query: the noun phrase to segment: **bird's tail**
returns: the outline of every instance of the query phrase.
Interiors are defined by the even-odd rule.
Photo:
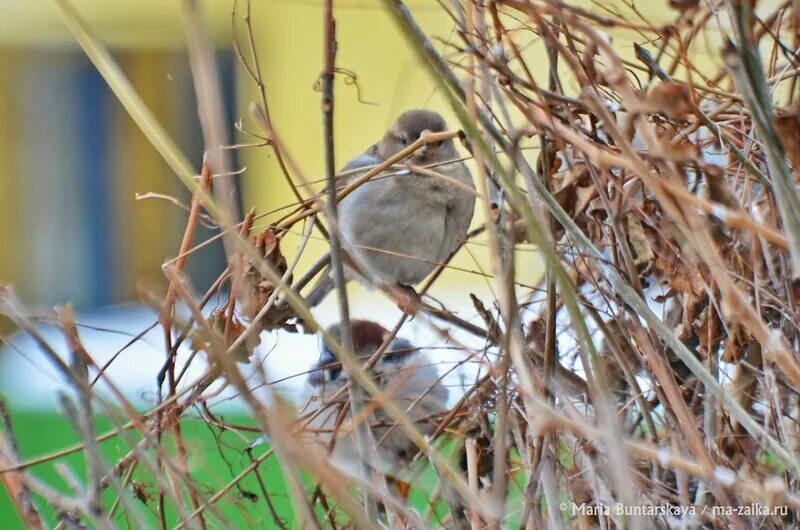
[[[311,308],[315,307],[321,303],[334,288],[334,282],[330,275],[330,268],[325,268],[320,279],[312,289],[310,293],[306,298],[306,301]]]

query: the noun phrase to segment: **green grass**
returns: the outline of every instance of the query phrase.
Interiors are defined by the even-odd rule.
[[[216,493],[251,462],[244,451],[247,441],[236,433],[213,430],[200,419],[188,417],[180,424],[187,443],[190,471],[205,499]],[[250,474],[231,490],[215,504],[217,515],[209,510],[205,512],[208,528],[276,528],[255,476]],[[12,419],[24,461],[62,449],[76,443],[78,438],[67,420],[57,412],[12,412]],[[429,465],[417,465],[404,479],[413,481],[409,504],[433,526],[448,515],[448,508],[443,500],[432,503],[438,480],[436,473]],[[289,528],[293,527],[293,510],[278,461],[270,456],[258,468],[275,510]],[[141,517],[146,528],[158,528],[154,481],[152,475],[140,465],[132,477],[148,498],[143,501],[135,497],[129,488],[126,493],[133,508]],[[69,489],[53,466],[57,462],[65,465],[82,480],[85,476],[83,454],[76,454],[34,466],[31,470],[36,477],[52,487],[69,494]],[[24,529],[4,489],[0,488],[0,530]],[[525,478],[518,472],[510,486],[507,509],[511,521],[518,521]],[[128,446],[121,439],[115,438],[100,444],[107,468],[128,452]],[[48,528],[56,524],[56,515],[41,499],[34,497]],[[135,520],[127,517],[122,509],[118,509],[113,520],[118,528],[136,528]],[[224,421],[234,424],[251,425],[250,418],[240,414],[224,415]],[[450,441],[442,444],[441,451],[455,460],[456,443]],[[178,523],[172,502],[167,500],[168,528]],[[104,433],[112,427],[106,419],[98,418],[97,432]],[[117,496],[109,489],[104,494],[104,507],[109,508]],[[313,491],[314,483],[307,475],[303,477],[308,492]],[[254,450],[254,454],[262,454],[269,449],[264,444]],[[248,439],[256,438],[256,433],[246,433]],[[318,503],[317,512],[321,517],[323,513]]]
[[[230,432],[212,432],[207,425],[198,419],[188,418],[181,423],[189,453],[189,465],[198,487],[208,496],[213,495],[249,463],[247,455],[243,452],[246,442],[237,434]],[[37,412],[12,412],[12,421],[18,438],[22,459],[29,459],[61,449],[77,442],[78,438],[65,418],[57,413]],[[263,499],[256,478],[251,474],[240,483],[241,489],[233,488],[215,506],[234,528],[271,528],[275,526]],[[258,468],[278,514],[292,521],[292,504],[287,496],[280,468],[276,460],[270,457]],[[0,529],[14,530],[23,528],[4,489],[0,488]],[[33,475],[60,491],[69,492],[67,486],[54,468],[53,461],[32,467]],[[129,493],[130,501],[149,527],[157,527],[155,496],[144,503]],[[101,452],[108,467],[127,452],[127,445],[118,438],[101,443]],[[83,455],[79,453],[57,460],[81,478],[85,477]],[[152,475],[140,466],[134,474],[134,481],[141,485],[145,494],[152,494],[155,490]],[[49,528],[55,525],[55,514],[40,499],[34,499]],[[115,524],[121,528],[128,527],[122,510],[118,510],[114,518]],[[250,423],[247,417],[231,415],[227,421],[243,424]],[[98,420],[98,432],[105,432],[112,426],[101,418]],[[115,496],[110,490],[104,496],[105,507],[111,506]],[[218,519],[209,513],[208,518],[210,528],[221,526]],[[177,521],[176,515],[168,510],[168,520],[173,526]],[[268,449],[263,446],[258,448],[258,454]]]

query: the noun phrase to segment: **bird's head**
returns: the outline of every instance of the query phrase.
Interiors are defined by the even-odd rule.
[[[389,331],[379,324],[365,320],[352,320],[351,325],[351,335],[356,356],[362,361],[369,357],[377,351],[389,335]],[[310,375],[311,384],[318,385],[324,382],[332,382],[341,378],[343,374],[341,363],[336,356],[324,342],[320,340],[320,356],[315,368]],[[401,338],[395,338],[381,357],[378,364],[387,363],[397,363],[404,360],[417,351],[409,341]],[[328,328],[328,332],[337,342],[341,340],[341,326],[337,324]]]
[[[379,155],[384,159],[391,157],[409,146],[424,134],[442,132],[446,131],[446,124],[443,118],[436,112],[420,109],[405,111],[390,127],[378,146]],[[445,140],[423,145],[410,156],[411,163],[422,165],[457,157],[453,140]]]

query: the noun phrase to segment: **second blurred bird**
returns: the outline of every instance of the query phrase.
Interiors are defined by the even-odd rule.
[[[427,435],[435,430],[438,416],[447,410],[447,388],[442,382],[435,366],[424,352],[403,338],[395,338],[373,366],[370,372],[380,389],[402,409],[418,430]],[[339,361],[323,343],[318,361],[311,371],[308,380],[308,394],[301,404],[301,416],[309,418],[307,429],[319,441],[327,445],[333,440],[333,457],[337,465],[353,472],[358,470],[361,456],[357,449],[354,428],[347,400],[349,394],[344,390],[349,380]],[[402,429],[381,408],[367,398],[364,409],[373,411],[369,420],[361,417],[360,421],[369,421],[377,447],[380,472],[393,476],[416,454],[417,448]],[[363,363],[375,353],[389,335],[389,331],[378,324],[370,321],[356,320],[351,325],[354,348],[359,361]],[[338,340],[340,331],[338,325],[328,329],[332,336]]]

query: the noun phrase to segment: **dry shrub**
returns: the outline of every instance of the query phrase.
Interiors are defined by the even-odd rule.
[[[446,324],[485,337],[484,349],[464,348],[465,358],[485,358],[483,372],[448,414],[436,418],[432,440],[406,433],[442,482],[435,492],[451,505],[444,520],[409,509],[396,499],[401,487],[371,478],[356,481],[368,505],[380,502],[385,511],[361,510],[362,497],[344,487],[342,471],[326,463],[326,454],[298,448],[308,416],[293,418],[277,398],[264,404],[251,393],[263,380],[245,380],[230,357],[232,345],[252,326],[257,333],[297,324],[313,332],[318,326],[297,295],[314,274],[305,274],[292,285],[297,254],[278,245],[282,234],[299,222],[320,222],[321,203],[299,196],[293,211],[250,240],[232,237],[236,252],[220,282],[231,294],[207,322],[177,270],[170,277],[176,296],[188,306],[204,340],[193,342],[212,361],[208,376],[181,394],[171,387],[156,410],[129,416],[145,439],[109,480],[96,480],[101,490],[110,483],[136,488],[123,471],[134,462],[170,471],[170,480],[157,483],[158,496],[180,504],[177,494],[188,493],[194,514],[181,516],[184,524],[202,526],[218,498],[197,488],[180,455],[164,460],[166,439],[182,445],[176,420],[221,378],[236,389],[273,446],[235,480],[256,472],[265,458],[279,458],[289,481],[298,519],[308,525],[377,527],[379,518],[394,526],[541,527],[787,527],[797,524],[800,362],[798,303],[800,267],[800,194],[795,173],[798,162],[797,71],[797,3],[764,6],[755,13],[750,2],[670,1],[670,22],[651,22],[633,3],[589,9],[555,0],[439,1],[457,28],[446,44],[422,32],[400,0],[383,3],[450,98],[488,193],[487,221],[471,238],[489,237],[498,300],[472,300],[482,327],[427,304],[420,309],[446,337]],[[256,132],[292,178],[300,178],[272,130],[256,57],[235,47],[262,96],[251,111],[264,130]],[[24,470],[8,491],[28,488],[78,520],[103,522],[108,507],[93,512],[92,491],[70,500],[53,497]],[[366,391],[370,405],[401,421],[404,410],[377,393],[369,373],[336,345],[358,392],[340,392],[336,407]],[[510,247],[534,242],[548,265],[544,280],[514,268]],[[2,306],[21,328],[35,331],[8,291]],[[298,470],[310,472],[320,486],[307,491],[297,482]],[[332,61],[320,84],[323,99],[333,100],[325,82],[335,73]],[[186,329],[164,318],[166,331],[180,340]],[[455,440],[457,458],[443,457],[442,441]],[[87,391],[84,377],[64,366],[76,387]],[[243,31],[251,47],[253,35],[248,3]],[[216,419],[207,411],[212,428],[239,429]],[[219,227],[234,235],[239,231],[218,214]],[[265,510],[274,491],[261,482]],[[0,462],[15,461],[7,443]],[[328,55],[331,59],[332,25],[327,25]],[[23,513],[33,513],[24,499],[17,504]],[[706,59],[706,40],[717,56]],[[720,41],[718,23],[731,40]]]

